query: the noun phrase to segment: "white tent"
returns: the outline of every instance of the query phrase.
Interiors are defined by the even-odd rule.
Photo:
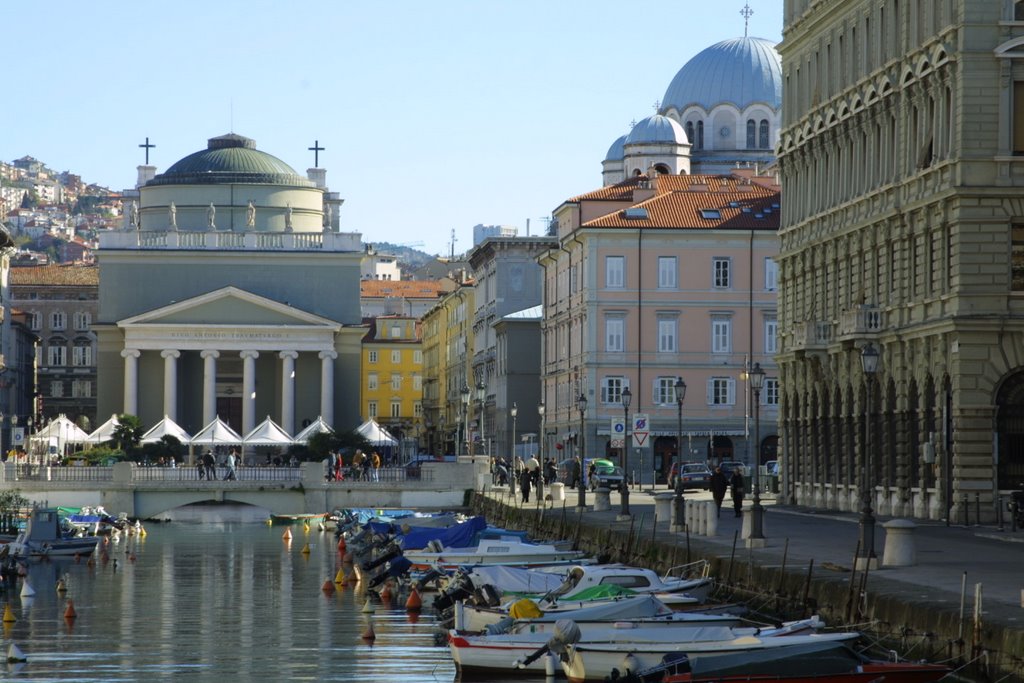
[[[55,445],[59,453],[63,453],[66,445],[84,443],[89,435],[81,429],[64,415],[60,414],[42,429],[32,435],[31,440],[37,444],[41,443]]]
[[[248,434],[244,438],[244,444],[252,446],[281,446],[293,444],[293,439],[276,423],[268,416],[263,422],[258,425]]]
[[[370,419],[358,427],[356,431],[362,435],[368,441],[379,446],[394,446],[398,444],[397,440],[374,420]]]
[[[86,443],[93,444],[100,444],[111,440],[115,431],[120,424],[115,413],[113,416],[86,437]]]
[[[243,441],[241,436],[236,432],[227,424],[221,420],[218,416],[191,439],[191,444],[212,446],[223,445],[242,445]]]
[[[141,440],[142,443],[154,443],[159,441],[165,436],[172,436],[176,438],[183,444],[187,444],[191,439],[188,433],[167,416],[165,414],[164,418],[144,434]]]
[[[298,433],[294,438],[294,443],[307,443],[312,436],[319,433],[333,433],[334,430],[324,421],[322,417],[318,418]]]

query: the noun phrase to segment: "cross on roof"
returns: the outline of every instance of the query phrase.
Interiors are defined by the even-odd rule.
[[[318,156],[320,151],[325,151],[325,148],[319,146],[319,141],[315,140],[313,147],[307,148],[311,151],[314,151],[314,167],[319,169]]]
[[[740,14],[744,17],[745,26],[744,31],[744,36],[747,37],[748,33],[749,18],[751,17],[754,12],[749,6],[749,2],[740,10]]]
[[[145,148],[145,161],[146,165],[149,165],[149,151],[151,148],[155,148],[156,145],[150,144],[148,136],[147,136],[144,144],[137,145],[141,148]]]
[[[660,108],[661,104],[660,100],[656,100],[653,104],[653,107],[656,114]]]

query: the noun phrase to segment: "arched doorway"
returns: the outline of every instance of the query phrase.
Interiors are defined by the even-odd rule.
[[[709,453],[708,462],[713,465],[721,462],[734,460],[734,446],[731,438],[721,435],[715,435],[713,438],[713,443],[709,443]]]
[[[668,474],[671,467],[677,456],[676,437],[660,436],[655,439],[653,451],[654,455],[654,460],[653,464],[655,481],[658,485],[667,483]]]
[[[998,489],[1024,489],[1024,372],[1019,372],[1005,380],[996,395],[998,443],[997,485]]]
[[[764,464],[773,460],[777,460],[778,442],[778,435],[772,435],[762,439],[760,447],[760,453],[759,464]]]

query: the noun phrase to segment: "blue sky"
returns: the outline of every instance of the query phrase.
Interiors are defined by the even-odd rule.
[[[743,35],[742,0],[629,3],[600,0],[487,0],[283,2],[208,0],[85,3],[60,0],[50,3],[4,3],[6,104],[0,109],[0,158],[8,162],[29,153],[56,170],[69,170],[115,190],[133,186],[147,135],[156,146],[150,157],[160,172],[182,157],[205,147],[207,138],[232,131],[254,138],[259,148],[278,157],[301,173],[313,165],[312,144],[319,139],[330,188],[346,199],[341,215],[343,229],[363,232],[363,241],[423,242],[427,252],[448,254],[453,228],[457,254],[470,247],[473,224],[516,224],[523,235],[529,218],[533,234],[562,199],[600,186],[600,162],[612,141],[653,110],[675,73],[696,53],[717,41]],[[750,35],[781,41],[782,0],[751,0]]]

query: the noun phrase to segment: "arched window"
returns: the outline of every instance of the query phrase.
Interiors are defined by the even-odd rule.
[[[763,119],[760,121],[759,132],[759,147],[763,149],[767,149],[770,147],[769,140],[769,125],[767,119]]]
[[[752,118],[747,121],[746,139],[747,138],[746,145],[748,149],[754,149],[756,146],[756,123]]]
[[[1014,5],[1014,21],[1024,21],[1024,1],[1017,0]]]
[[[694,135],[694,127],[692,122],[687,122],[685,125],[685,129],[687,137],[690,143],[694,144],[695,140]]]
[[[703,121],[697,121],[697,136],[696,149],[704,149],[704,126]]]

